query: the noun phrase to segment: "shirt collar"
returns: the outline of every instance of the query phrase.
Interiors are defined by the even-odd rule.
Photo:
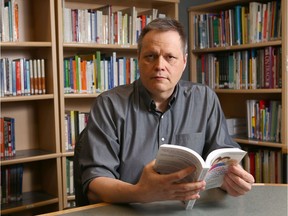
[[[143,85],[140,79],[137,80],[140,96],[144,102],[144,103],[146,107],[149,111],[157,111],[156,109],[156,105],[154,101],[151,97],[148,91]],[[168,109],[170,109],[175,101],[176,101],[176,97],[179,91],[179,84],[177,84],[171,97],[168,105]]]

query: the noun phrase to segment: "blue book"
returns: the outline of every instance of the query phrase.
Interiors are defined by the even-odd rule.
[[[29,60],[27,60],[25,61],[26,75],[26,87],[27,91],[26,94],[29,95],[31,94],[30,87],[30,65]]]
[[[15,96],[16,96],[16,90],[17,92],[16,87],[16,62],[14,61],[12,61],[12,95]]]
[[[235,20],[234,18],[235,22],[235,41],[236,45],[238,45],[242,44],[242,33],[241,16],[241,6],[237,5],[236,7],[235,5]]]
[[[16,151],[15,140],[15,120],[14,118],[10,118],[11,128],[11,139],[12,155],[14,156],[16,155]]]
[[[108,88],[111,89],[114,87],[114,71],[113,56],[110,56],[110,57],[108,65],[108,83],[109,81],[108,85]]]
[[[0,96],[3,97],[4,97],[4,70],[3,66],[4,62],[4,59],[0,59],[0,85],[1,83],[0,90]]]

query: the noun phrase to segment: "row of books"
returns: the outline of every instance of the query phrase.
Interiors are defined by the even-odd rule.
[[[96,51],[96,53],[92,54],[78,55],[64,58],[64,93],[92,93],[101,92],[110,89],[119,85],[127,84],[131,83],[138,78],[138,61],[136,58],[122,57],[117,57],[115,52],[110,56],[101,55],[100,51]]]
[[[0,196],[1,204],[9,203],[22,200],[22,192],[23,172],[23,164],[18,164],[16,165],[2,166],[1,169],[1,185]]]
[[[264,48],[239,51],[203,54],[197,58],[197,82],[208,85],[214,89],[243,89],[282,88],[282,61],[281,59],[282,51],[281,47],[268,46]]]
[[[163,14],[158,14],[158,9],[150,9],[144,12],[139,13],[135,6],[120,10],[114,11],[111,5],[106,5],[98,8],[88,9],[63,8],[64,42],[95,42],[101,44],[124,44],[135,45],[143,27],[152,20],[159,16],[166,16]]]
[[[194,33],[195,31],[194,40],[195,48],[199,49],[223,46],[228,46],[262,42],[281,38],[281,1],[279,0],[263,3],[257,2],[251,2],[247,5],[238,5],[233,8],[228,10],[224,10],[219,13],[196,14],[194,17]]]
[[[281,183],[282,181],[282,155],[281,150],[263,149],[250,149],[246,155],[243,161],[243,165],[244,169],[253,175],[255,179],[256,183]]]
[[[66,111],[65,112],[65,150],[68,151],[73,150],[75,146],[79,135],[85,127],[87,123],[89,114],[84,112],[81,112],[77,110],[68,110]]]
[[[226,119],[228,131],[230,136],[242,135],[246,136],[247,134],[247,123],[245,118],[228,118]]]
[[[45,59],[30,59],[20,58],[16,59],[6,58],[1,58],[0,61],[0,73],[1,71],[0,80],[1,85],[0,89],[0,93],[1,97],[14,96],[44,94],[46,93],[46,89],[45,78],[46,77],[45,70]]]
[[[247,118],[248,134],[248,138],[266,141],[281,142],[281,132],[282,110],[282,106],[280,101],[273,100],[267,101],[269,100],[246,100],[247,110]]]
[[[14,0],[1,0],[0,3],[0,30],[0,41],[2,42],[6,42],[10,41],[11,42],[18,41],[19,39],[19,7],[18,3]]]
[[[73,158],[71,157],[67,157],[66,160],[66,190],[68,195],[73,195],[75,193],[74,182],[73,169],[74,171],[73,166]]]
[[[10,117],[0,117],[0,153],[1,159],[9,158],[14,156],[16,155],[15,136],[15,119]]]

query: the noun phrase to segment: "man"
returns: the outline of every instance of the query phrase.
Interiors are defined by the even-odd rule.
[[[205,189],[205,181],[186,183],[179,183],[179,181],[195,171],[193,167],[189,167],[178,172],[166,175],[160,175],[153,170],[154,160],[160,145],[167,143],[176,144],[188,147],[196,151],[205,158],[214,149],[226,147],[238,147],[237,143],[233,142],[228,133],[226,121],[215,93],[207,87],[202,85],[180,80],[187,63],[187,40],[183,28],[179,22],[169,18],[152,20],[143,30],[138,41],[138,55],[140,79],[129,85],[117,87],[98,96],[91,110],[87,128],[87,143],[82,146],[79,160],[82,171],[82,182],[90,203],[102,201],[115,203],[148,202],[166,200],[190,200],[199,198],[199,192]],[[253,177],[238,165],[231,165],[222,188],[231,195],[236,196],[244,194],[251,189],[251,185],[254,181]]]

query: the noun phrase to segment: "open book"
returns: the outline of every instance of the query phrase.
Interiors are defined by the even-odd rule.
[[[222,185],[224,176],[227,172],[228,167],[231,163],[235,164],[240,162],[244,156],[245,156],[246,152],[240,149],[236,148],[226,148],[218,149],[213,151],[207,156],[206,161],[195,151],[189,148],[181,146],[169,144],[164,144],[160,146],[160,147],[156,157],[156,162],[154,168],[156,172],[163,174],[167,174],[175,172],[185,168],[189,166],[195,166],[196,170],[193,174],[186,177],[183,181],[188,182],[193,182],[200,181],[205,179],[206,183],[206,190],[213,188],[219,187]],[[196,200],[191,200],[185,203],[186,209],[192,209]]]

